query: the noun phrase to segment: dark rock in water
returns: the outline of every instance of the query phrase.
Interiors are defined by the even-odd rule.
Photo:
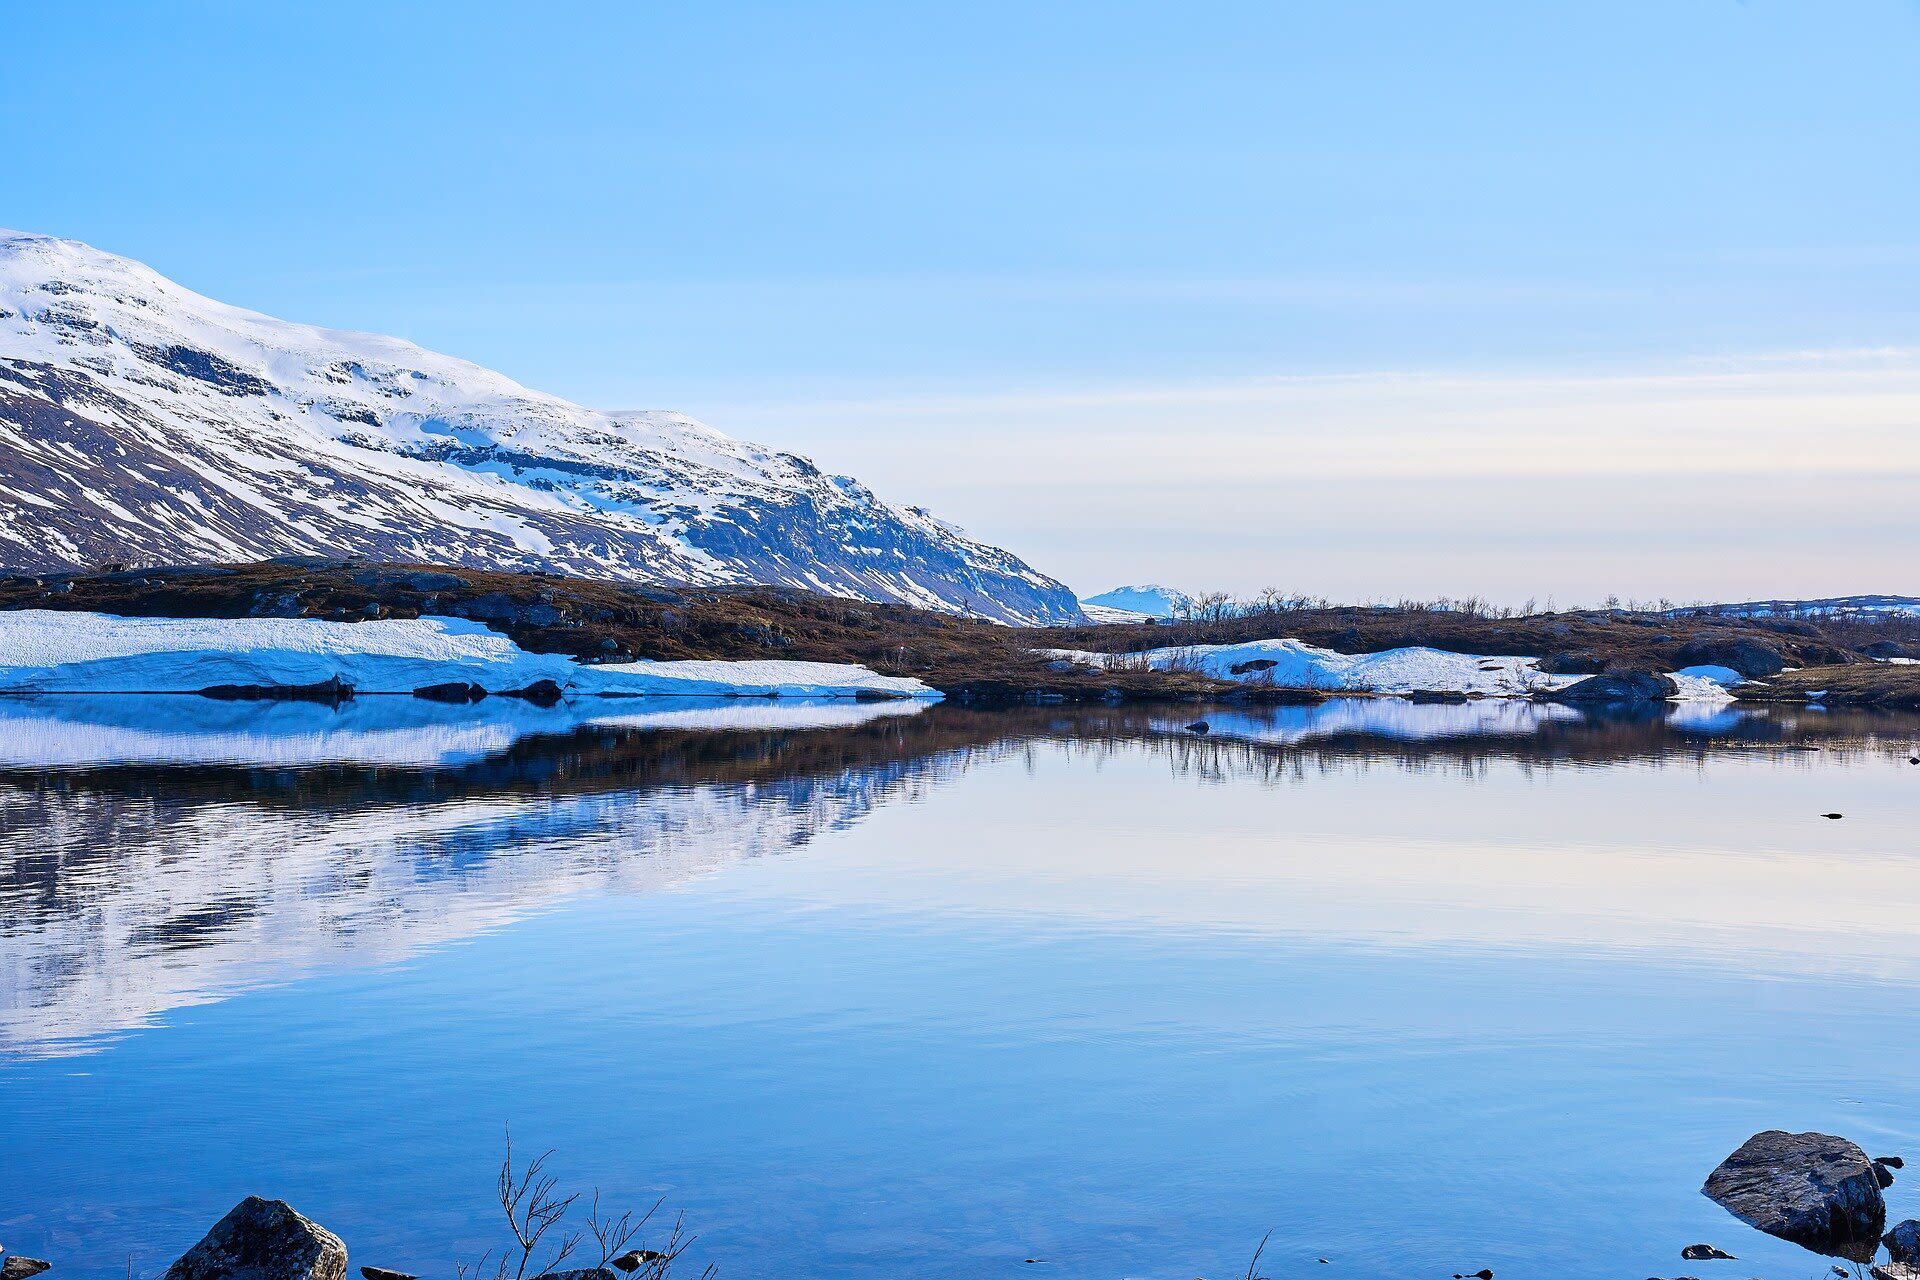
[[[344,1280],[347,1258],[346,1247],[337,1237],[299,1214],[283,1201],[270,1201],[251,1195],[229,1212],[205,1237],[167,1270],[164,1280]]]
[[[1911,1266],[1920,1266],[1920,1220],[1908,1219],[1896,1225],[1881,1238],[1893,1262]]]
[[[908,700],[908,695],[888,689],[868,688],[860,688],[854,692],[854,701],[871,703]]]
[[[1208,722],[1202,720],[1189,723],[1184,727],[1186,732],[1204,736],[1210,732],[1210,726]]]
[[[1678,667],[1710,665],[1728,667],[1749,679],[1764,678],[1778,674],[1786,667],[1786,661],[1777,651],[1751,638],[1704,638],[1690,641],[1679,649],[1674,663]]]
[[[1883,1190],[1892,1186],[1895,1180],[1893,1172],[1881,1163],[1875,1162],[1873,1167],[1878,1184]]]
[[[361,1266],[360,1272],[364,1280],[419,1280],[414,1275],[374,1266]]]
[[[314,702],[335,705],[353,698],[355,689],[335,676],[324,682],[301,685],[216,685],[199,690],[200,696],[226,701],[287,701]]]
[[[1636,672],[1624,674],[1591,676],[1562,689],[1537,695],[1541,700],[1565,703],[1591,703],[1614,704],[1660,701],[1673,696],[1678,690],[1676,683],[1665,675],[1647,672]]]
[[[1452,1280],[1493,1280],[1494,1272],[1490,1269],[1484,1269],[1473,1273],[1456,1273]]]
[[[414,697],[443,703],[460,704],[478,702],[489,695],[483,686],[461,682],[449,682],[417,688],[411,692]]]
[[[606,1267],[588,1268],[546,1272],[539,1275],[538,1280],[622,1280],[617,1273]]]
[[[1844,815],[1837,812],[1830,812],[1819,815],[1826,819],[1833,820],[1843,819]]]
[[[635,1248],[611,1260],[611,1265],[622,1272],[630,1273],[645,1265],[665,1260],[667,1255],[659,1251],[649,1249]]]
[[[520,698],[541,707],[552,707],[560,701],[563,695],[561,688],[552,680],[544,679],[535,682],[521,689],[501,691],[498,696]]]
[[[1872,1257],[1885,1221],[1885,1204],[1874,1166],[1859,1147],[1845,1139],[1818,1133],[1793,1134],[1775,1130],[1754,1135],[1709,1175],[1702,1193],[1755,1228],[1815,1251],[1867,1261]]]
[[[46,1261],[18,1255],[9,1255],[0,1266],[0,1280],[26,1280],[51,1269],[51,1264]]]
[[[1896,1156],[1873,1157],[1873,1164],[1882,1165],[1896,1170],[1905,1168],[1903,1158]]]
[[[1680,1257],[1684,1260],[1707,1260],[1734,1259],[1735,1256],[1709,1244],[1693,1244],[1682,1249]]]
[[[1409,701],[1416,704],[1463,704],[1469,701],[1467,692],[1456,690],[1412,690],[1406,696]]]

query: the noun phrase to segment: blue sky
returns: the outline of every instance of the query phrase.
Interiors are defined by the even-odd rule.
[[[677,408],[862,476],[896,501],[923,502],[1088,592],[1137,578],[1246,591],[1268,583],[1353,598],[1422,594],[1702,596],[1919,589],[1909,515],[1920,495],[1920,4],[1888,3],[1072,4],[371,5],[15,4],[6,13],[0,225],[72,236],[142,260],[203,293],[292,319],[399,334],[596,406]]]

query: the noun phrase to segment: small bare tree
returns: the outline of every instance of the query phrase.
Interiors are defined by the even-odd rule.
[[[626,1211],[616,1215],[602,1208],[600,1190],[594,1189],[584,1231],[564,1231],[561,1226],[580,1197],[580,1193],[559,1194],[557,1179],[545,1171],[551,1151],[545,1152],[516,1173],[510,1131],[506,1151],[497,1182],[496,1193],[513,1241],[495,1257],[491,1249],[475,1263],[455,1263],[456,1280],[538,1280],[557,1272],[591,1234],[600,1256],[594,1270],[616,1269],[634,1280],[670,1280],[673,1265],[696,1239],[684,1230],[684,1214],[678,1216],[660,1249],[630,1247],[665,1202],[659,1199],[642,1214]],[[547,1241],[547,1255],[537,1268],[532,1260]],[[709,1265],[700,1280],[713,1280],[718,1270]]]

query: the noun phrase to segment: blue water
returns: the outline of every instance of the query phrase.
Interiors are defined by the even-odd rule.
[[[1238,1277],[1267,1232],[1266,1275],[1435,1277],[1824,1276],[1830,1261],[1750,1231],[1697,1193],[1706,1171],[1756,1129],[1826,1129],[1882,1154],[1919,1155],[1920,769],[1906,764],[1920,721],[1806,713],[1622,724],[1439,707],[1219,713],[1206,741],[1176,732],[1191,714],[932,711],[817,727],[792,708],[729,722],[517,725],[489,746],[455,718],[395,740],[367,722],[197,726],[189,699],[140,716],[73,703],[14,705],[0,807],[0,1242],[81,1276],[156,1275],[243,1194],[282,1197],[347,1240],[353,1260],[439,1276],[501,1241],[490,1194],[509,1123],[518,1151],[553,1149],[556,1174],[624,1205],[664,1200],[700,1236],[685,1262],[733,1276]],[[1681,1263],[1678,1249],[1699,1240],[1733,1250],[1738,1263]],[[1905,1181],[1889,1191],[1893,1221],[1920,1211]]]

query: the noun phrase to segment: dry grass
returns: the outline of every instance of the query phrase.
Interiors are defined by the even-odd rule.
[[[1814,667],[1781,673],[1756,686],[1745,686],[1736,691],[1741,701],[1806,703],[1814,691],[1826,691],[1818,701],[1826,705],[1911,709],[1920,709],[1920,666],[1873,663]]]

